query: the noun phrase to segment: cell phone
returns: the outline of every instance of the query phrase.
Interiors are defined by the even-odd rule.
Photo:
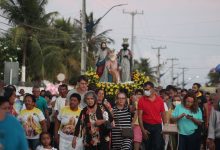
[[[186,115],[189,117],[194,117],[191,115]]]

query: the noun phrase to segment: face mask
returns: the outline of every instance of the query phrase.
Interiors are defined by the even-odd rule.
[[[174,101],[173,104],[175,106],[179,105],[180,104],[182,103],[179,101]]]
[[[145,96],[149,97],[151,95],[151,91],[149,90],[145,90],[144,93]]]

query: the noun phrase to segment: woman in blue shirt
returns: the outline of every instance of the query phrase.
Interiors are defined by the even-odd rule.
[[[198,102],[196,98],[194,93],[187,93],[187,94],[184,98],[182,104],[176,106],[176,107],[173,113],[172,112],[172,117],[171,119],[176,122],[177,122],[179,133],[179,150],[199,150],[200,146],[199,133],[197,132],[198,126],[202,124],[202,113],[199,107],[198,106]]]
[[[10,114],[9,113],[9,106],[10,108],[9,102],[7,99],[7,98],[0,96],[0,149],[3,150],[28,150],[28,146],[27,141],[25,136],[24,131],[22,127],[16,118]]]

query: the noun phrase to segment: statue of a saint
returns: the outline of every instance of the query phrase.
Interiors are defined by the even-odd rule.
[[[115,55],[115,50],[112,50],[109,54],[109,58],[106,62],[106,68],[108,72],[108,82],[120,83],[120,78],[119,67],[116,54]]]
[[[109,47],[108,49],[106,42],[104,41],[102,42],[101,43],[100,48],[97,53],[96,58],[97,58],[96,63],[96,68],[97,66],[96,72],[100,78],[100,81],[103,82],[106,80],[103,74],[104,73],[105,65],[108,55],[109,51]]]
[[[119,51],[118,56],[118,60],[121,72],[121,81],[124,82],[131,81],[131,72],[132,60],[132,56],[133,58],[131,50],[128,49],[129,45],[128,43],[128,39],[124,37],[122,45],[123,48]]]

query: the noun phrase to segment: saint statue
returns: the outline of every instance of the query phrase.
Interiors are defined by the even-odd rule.
[[[103,74],[104,72],[106,60],[108,59],[107,56],[108,58],[109,48],[108,48],[106,43],[104,40],[102,43],[101,41],[100,48],[97,53],[96,58],[97,59],[96,62],[96,68],[97,66],[96,72],[100,78],[100,81],[103,82],[106,80]]]
[[[109,58],[106,62],[106,68],[108,72],[108,82],[120,83],[120,78],[119,67],[116,54],[115,55],[115,50],[111,50],[111,52],[109,54]]]
[[[122,45],[123,48],[119,51],[118,56],[118,60],[121,72],[121,82],[124,82],[131,81],[131,74],[132,60],[132,56],[133,58],[131,50],[128,49],[129,45],[128,43],[128,39],[124,37]]]

